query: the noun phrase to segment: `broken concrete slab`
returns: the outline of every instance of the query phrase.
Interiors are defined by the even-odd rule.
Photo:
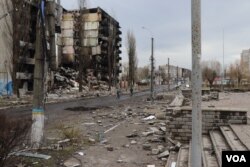
[[[182,94],[180,94],[176,96],[174,100],[173,100],[169,106],[172,107],[181,107],[183,105],[184,97]]]
[[[77,167],[81,166],[81,162],[80,164],[79,160],[76,160],[78,159],[71,157],[73,158],[70,158],[64,162],[64,166],[67,167]]]
[[[51,158],[51,156],[49,155],[40,154],[36,153],[23,152],[20,152],[15,154],[17,156],[23,156],[35,158],[46,159],[47,160]]]
[[[142,134],[144,137],[149,136],[154,134],[154,132],[152,131],[148,131],[150,132],[142,132]]]
[[[152,115],[150,116],[149,116],[145,118],[143,118],[144,121],[156,119],[156,117]]]
[[[129,143],[131,143],[133,145],[137,144],[137,141],[133,140]]]
[[[160,127],[160,130],[164,132],[166,132],[166,127]]]
[[[169,156],[169,151],[167,150],[163,152],[156,157],[160,158],[164,158]]]

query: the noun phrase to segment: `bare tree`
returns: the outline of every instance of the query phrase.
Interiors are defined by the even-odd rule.
[[[211,88],[216,77],[220,75],[221,67],[220,63],[219,62],[214,60],[209,60],[211,61],[206,61],[202,62],[202,73],[203,81],[208,81],[210,86]]]
[[[135,81],[135,75],[137,67],[138,59],[137,60],[136,49],[136,40],[133,32],[132,31],[128,31],[127,34],[127,48],[129,63],[129,83],[130,89],[132,89],[134,85]]]
[[[244,73],[244,67],[241,61],[240,60],[236,60],[235,63],[230,65],[229,70],[229,76],[232,81],[237,80],[237,85],[239,86],[241,82],[241,81],[246,75],[246,73]]]
[[[138,77],[139,80],[148,79],[150,76],[150,70],[148,66],[143,66],[145,67],[140,67],[137,69]]]
[[[165,68],[159,67],[159,72],[163,82],[164,84],[166,82],[168,78],[167,77],[166,71],[163,69]]]

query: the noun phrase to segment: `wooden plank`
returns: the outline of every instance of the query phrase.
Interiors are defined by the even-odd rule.
[[[189,147],[183,147],[179,150],[179,154],[178,154],[176,167],[188,167],[189,153]]]
[[[247,149],[242,143],[236,135],[231,128],[232,127],[226,126],[221,126],[220,129],[222,133],[230,147],[233,151],[246,151]]]
[[[210,131],[210,135],[212,142],[214,148],[218,163],[220,167],[222,166],[222,151],[229,151],[231,150],[229,146],[225,140],[223,136],[219,130],[213,130],[215,131]]]
[[[240,140],[244,146],[246,146],[247,149],[250,150],[250,126],[248,125],[230,125],[230,127],[231,127],[233,131]]]
[[[212,143],[209,137],[210,136],[203,136],[202,139],[203,148],[202,157],[203,163],[203,167],[219,167],[216,157],[214,153]]]

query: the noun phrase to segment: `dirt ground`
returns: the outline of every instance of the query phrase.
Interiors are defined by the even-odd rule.
[[[46,141],[45,148],[39,151],[39,152],[53,157],[49,160],[44,160],[22,157],[18,157],[15,162],[21,166],[63,166],[67,163],[78,164],[87,167],[144,167],[148,165],[154,165],[157,167],[164,167],[167,159],[156,157],[161,153],[167,150],[169,150],[171,145],[165,143],[165,132],[166,120],[164,116],[164,110],[166,110],[167,101],[163,103],[159,104],[156,103],[152,105],[146,101],[147,96],[129,98],[128,100],[114,102],[112,106],[92,107],[80,107],[76,106],[65,110],[52,122],[47,118],[45,130]],[[72,141],[64,143],[58,150],[53,148],[57,142],[65,139],[69,139]],[[142,120],[149,116],[155,116],[155,119],[149,120]],[[142,132],[153,132],[147,136]],[[153,149],[157,153],[152,153]]]
[[[147,96],[140,96],[121,101],[117,101],[98,107],[87,105],[83,107],[75,106],[58,112],[56,119],[47,117],[45,131],[45,148],[37,152],[47,155],[51,155],[51,159],[45,160],[23,157],[17,157],[14,161],[17,167],[28,166],[46,166],[50,167],[65,166],[72,166],[76,165],[87,167],[147,167],[147,165],[154,165],[157,167],[164,167],[166,163],[167,158],[158,158],[159,152],[163,152],[167,150],[171,150],[174,146],[165,141],[164,127],[166,126],[166,121],[164,114],[170,100],[164,100],[160,102],[156,102],[152,105],[151,103],[146,101]],[[202,102],[202,107],[215,107],[244,108],[250,112],[250,92],[244,93],[219,93],[219,101],[214,100]],[[63,143],[58,148],[58,141],[69,139],[71,141]],[[142,120],[150,116],[154,116],[157,118],[150,120]],[[154,131],[147,136],[144,133]]]

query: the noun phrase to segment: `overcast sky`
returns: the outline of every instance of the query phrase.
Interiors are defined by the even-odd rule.
[[[122,56],[123,62],[127,62],[126,41],[126,34],[129,29],[133,31],[136,37],[137,43],[137,52],[140,66],[148,65],[151,52],[150,47],[150,40],[151,34],[140,27],[144,26],[151,30],[155,39],[155,52],[156,66],[166,64],[169,56],[171,64],[181,66],[179,67],[191,68],[191,0],[121,0],[88,0],[88,7],[93,8],[98,6],[102,8],[119,21],[122,28],[123,36],[122,34],[123,41]],[[243,49],[250,49],[250,0],[202,0],[202,60],[217,60],[221,62],[223,61],[223,30],[224,28],[225,54],[225,65],[228,65],[238,59],[240,59],[240,55]],[[77,8],[77,0],[61,0],[62,6],[67,9],[73,9]]]

